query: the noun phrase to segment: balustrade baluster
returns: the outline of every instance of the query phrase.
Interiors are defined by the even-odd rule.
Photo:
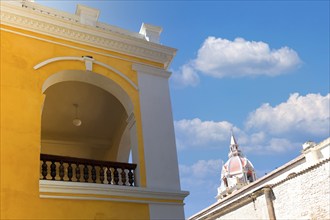
[[[118,185],[119,179],[119,175],[118,171],[116,167],[114,167],[114,181],[116,185]]]
[[[73,170],[70,161],[68,164],[68,175],[69,181],[72,181],[73,174]]]
[[[107,167],[107,171],[106,172],[108,184],[111,184],[111,179],[112,181],[111,174],[111,168],[109,167]]]
[[[80,178],[81,174],[80,176],[80,170],[79,163],[76,163],[76,176],[77,182],[80,182]]]
[[[103,185],[104,181],[104,170],[103,166],[100,166],[100,181]]]
[[[48,173],[47,170],[47,165],[46,160],[43,160],[42,169],[42,175],[44,180],[47,179],[46,177]]]
[[[92,165],[92,169],[91,172],[93,183],[96,183],[96,170],[94,165]]]
[[[101,183],[103,184],[107,181],[108,184],[119,185],[124,185],[135,186],[135,179],[134,172],[137,164],[129,164],[116,162],[106,161],[99,161],[95,160],[78,158],[68,157],[54,155],[40,154],[41,170],[41,174],[40,179],[47,180],[73,181],[80,182],[86,182]]]
[[[63,161],[60,161],[59,172],[60,180],[63,181],[64,179],[64,170]]]
[[[55,161],[51,161],[52,163],[50,167],[51,169],[51,174],[52,180],[55,180],[56,174],[56,166]]]
[[[130,184],[130,186],[133,186],[134,181],[133,174],[131,169],[129,169],[128,178],[129,180],[128,181]]]
[[[89,171],[87,163],[86,165],[85,163],[83,171],[84,173],[84,178],[85,182],[88,182],[89,176]]]
[[[126,173],[124,168],[121,168],[122,171],[121,174],[122,185],[126,185]]]

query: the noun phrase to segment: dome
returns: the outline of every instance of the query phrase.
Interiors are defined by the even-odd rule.
[[[223,166],[225,170],[228,174],[229,175],[233,175],[241,173],[244,169],[247,163],[247,159],[243,157],[238,156],[234,156],[230,158],[229,159]]]
[[[256,180],[256,176],[254,168],[251,162],[244,156],[239,147],[233,134],[232,133],[231,139],[230,150],[228,155],[229,159],[222,167],[221,178],[221,184],[218,190],[218,195],[221,198],[234,191],[239,189],[244,186]]]
[[[221,177],[227,176],[228,177],[238,176],[242,176],[245,172],[249,178],[254,172],[255,172],[254,167],[252,164],[246,157],[237,155],[238,156],[233,156],[230,158],[228,160],[223,166],[222,168]]]

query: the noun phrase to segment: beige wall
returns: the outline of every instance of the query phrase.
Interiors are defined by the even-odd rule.
[[[277,219],[314,219],[312,220],[321,219],[330,219],[330,164],[328,162],[304,174],[291,179],[273,188],[276,198],[273,202]]]
[[[262,195],[257,198],[256,199],[254,203],[249,203],[241,207],[218,218],[218,220],[223,219],[268,219],[268,215],[267,210],[265,197],[266,196]]]
[[[329,161],[320,166],[312,169],[295,177],[277,185],[272,188],[276,199],[273,202],[276,218],[277,219],[309,219],[313,220],[320,219],[330,219],[330,166]],[[265,196],[263,195],[256,198],[255,203],[251,202],[222,216],[217,219],[269,219],[267,209]]]

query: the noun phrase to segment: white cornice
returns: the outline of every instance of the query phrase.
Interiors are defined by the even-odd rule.
[[[72,182],[53,181],[45,180],[39,180],[39,185],[40,197],[49,198],[63,198],[63,194],[67,194],[64,198],[71,199],[113,200],[120,201],[132,202],[153,203],[157,200],[156,204],[157,203],[174,203],[176,204],[180,201],[183,201],[184,199],[189,193],[185,191],[169,191],[137,187],[101,184],[90,183]],[[177,200],[178,202],[171,202],[165,201],[168,200]],[[80,195],[91,195],[85,198]],[[61,194],[56,196],[56,193]],[[165,200],[162,202],[161,200]]]
[[[140,34],[131,32],[112,26],[97,22],[96,27],[80,24],[78,16],[62,12],[39,5],[35,3],[24,2],[20,7],[18,3],[14,4],[6,1],[1,1],[1,17],[0,22],[2,24],[54,37],[99,48],[105,49],[124,54],[144,59],[163,64],[165,69],[167,69],[176,53],[176,49],[171,48],[147,41]]]
[[[145,65],[141,64],[138,64],[136,63],[132,65],[132,69],[138,73],[142,73],[146,74],[155,75],[168,79],[171,75],[171,72],[167,71],[163,69],[158,68]]]

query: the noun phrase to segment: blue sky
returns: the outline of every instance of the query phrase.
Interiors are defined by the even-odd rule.
[[[182,189],[190,191],[190,196],[186,199],[185,212],[188,217],[215,202],[216,189],[219,185],[221,159],[226,162],[229,148],[230,132],[232,127],[238,142],[246,156],[252,161],[259,177],[299,155],[301,150],[301,144],[308,140],[321,141],[329,136],[329,1],[152,1],[36,1],[39,3],[73,13],[78,2],[101,10],[100,21],[138,33],[142,22],[164,27],[160,43],[179,49],[169,70],[173,73],[170,82],[171,94],[180,170],[181,184]]]

